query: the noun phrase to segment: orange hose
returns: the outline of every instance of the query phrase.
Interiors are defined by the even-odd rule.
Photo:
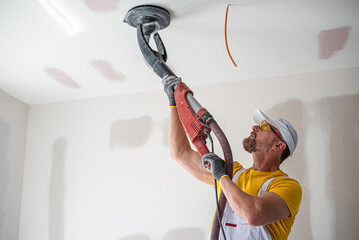
[[[234,61],[229,50],[227,40],[227,18],[228,14],[229,4],[227,4],[225,19],[225,42],[227,51],[229,56],[235,67],[237,67],[237,65]]]

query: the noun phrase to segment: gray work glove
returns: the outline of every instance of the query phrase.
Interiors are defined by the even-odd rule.
[[[169,101],[169,106],[176,106],[176,105],[174,97],[174,87],[178,84],[182,82],[181,78],[173,76],[165,76],[167,77],[163,78],[162,83],[164,87],[164,90],[168,97]]]
[[[228,176],[225,171],[225,162],[219,157],[216,154],[212,153],[207,153],[203,155],[202,159],[202,163],[205,168],[212,173],[213,177],[218,181],[220,181],[224,176]]]

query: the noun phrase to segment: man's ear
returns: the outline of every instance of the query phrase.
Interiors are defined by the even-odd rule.
[[[277,151],[284,151],[286,148],[286,143],[282,142],[283,141],[279,141],[277,142],[273,145],[273,149]]]

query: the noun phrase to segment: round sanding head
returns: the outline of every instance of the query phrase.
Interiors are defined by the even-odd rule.
[[[144,24],[157,21],[157,22],[160,27],[160,29],[163,29],[167,27],[170,23],[170,13],[165,9],[164,8],[152,5],[140,5],[129,10],[125,17],[124,22],[129,24],[131,26],[136,28],[139,24]]]

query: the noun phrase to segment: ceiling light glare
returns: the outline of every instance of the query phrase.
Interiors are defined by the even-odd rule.
[[[64,28],[66,32],[69,37],[73,37],[78,34],[85,31],[85,29],[84,25],[80,19],[74,14],[71,11],[63,2],[64,1],[52,0],[38,0],[38,1],[45,10],[48,13]]]

